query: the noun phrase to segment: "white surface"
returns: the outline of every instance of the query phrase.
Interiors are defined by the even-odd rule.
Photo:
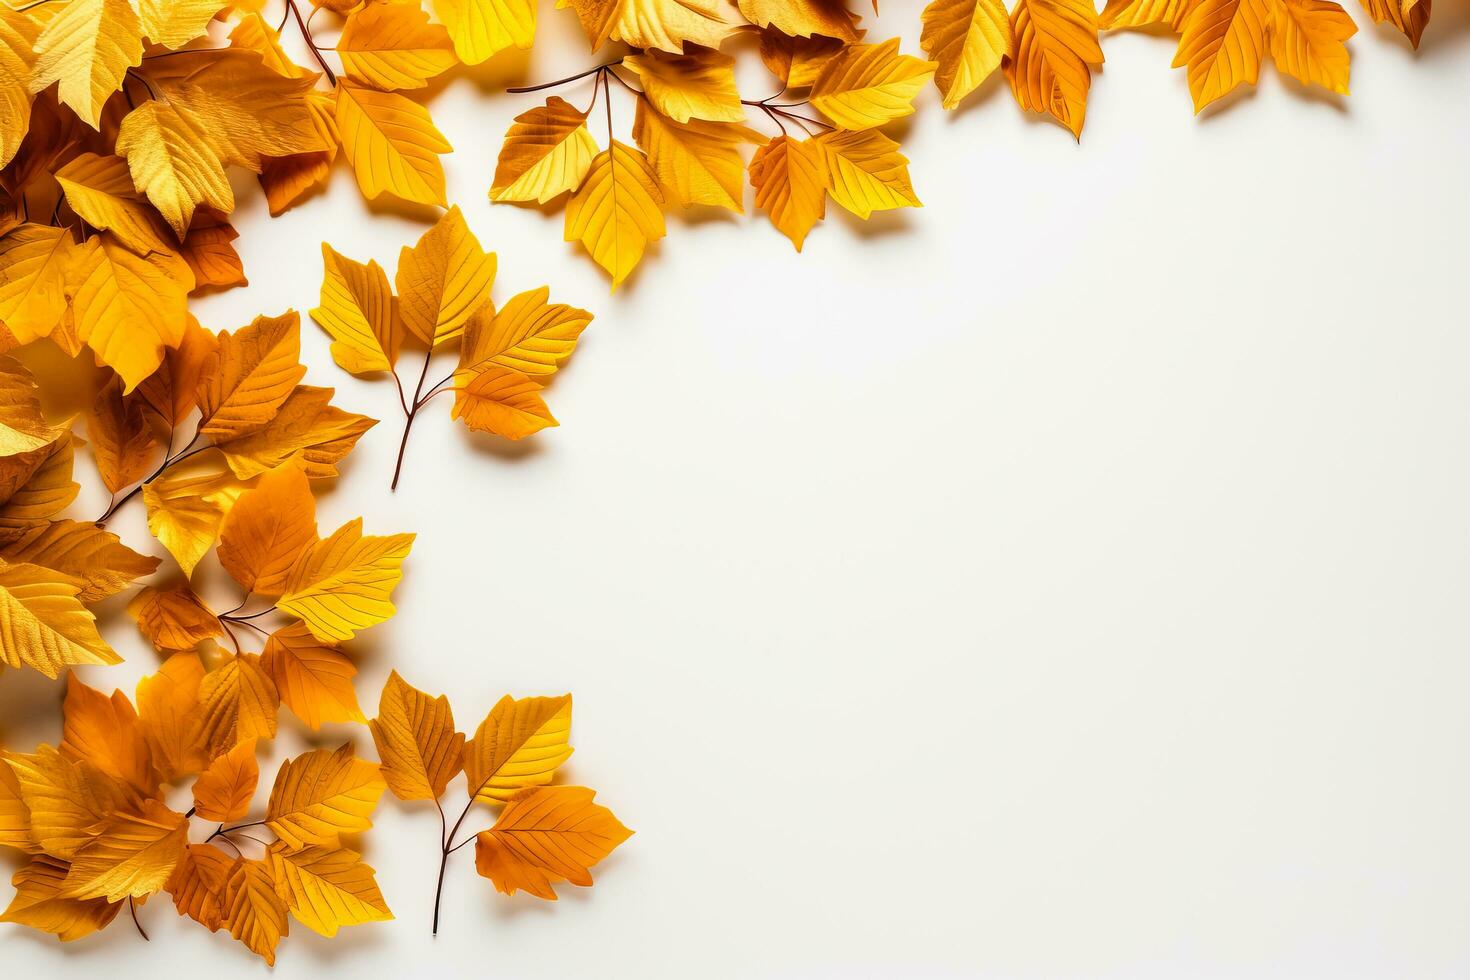
[[[471,731],[499,694],[576,692],[572,780],[592,786],[639,834],[597,871],[598,886],[551,905],[496,895],[462,851],[447,888],[444,933],[427,934],[438,830],[432,809],[384,802],[367,851],[399,920],[324,940],[299,927],[281,947],[278,976],[463,976],[1470,977],[1470,798],[1465,787],[1470,399],[1465,313],[1467,14],[1446,3],[1417,58],[1359,14],[1350,101],[1310,98],[1268,69],[1257,94],[1196,121],[1168,39],[1109,36],[1080,148],[1057,126],[1024,119],[998,84],[960,115],[942,115],[932,90],[903,140],[926,209],[858,224],[834,212],[798,256],[763,220],[679,219],[628,290],[610,299],[602,275],[561,239],[560,217],[485,202],[500,134],[531,99],[488,97],[510,79],[543,81],[588,65],[565,14],[543,10],[544,31],[567,40],[446,87],[431,108],[458,151],[448,159],[451,195],[500,261],[497,300],[550,280],[554,295],[599,315],[549,399],[563,425],[513,453],[464,434],[441,401],[416,427],[402,490],[386,492],[399,427],[391,385],[356,382],[330,363],[321,331],[304,328],[310,382],[338,386],[342,405],[382,417],[320,509],[324,528],[363,512],[370,532],[418,531],[397,618],[360,642],[366,708],[391,668],[452,701]],[[371,214],[341,170],[326,193],[274,223],[243,178],[239,244],[253,284],[197,304],[212,328],[316,301],[320,239],[388,266],[424,225],[387,208]],[[13,926],[1,930],[7,976],[249,976],[263,972],[246,952],[175,917],[165,898],[144,910],[151,946],[120,921],[103,936],[64,948]],[[56,685],[1,679],[13,747],[57,737]],[[106,627],[130,661],[87,679],[128,688],[156,662],[119,614]],[[883,20],[915,49],[918,5],[892,3]],[[136,544],[147,541],[137,506],[118,527]],[[303,746],[293,721],[279,748]]]

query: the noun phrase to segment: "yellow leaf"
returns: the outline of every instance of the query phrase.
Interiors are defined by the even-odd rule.
[[[284,703],[312,730],[317,730],[325,723],[365,722],[351,681],[358,671],[351,660],[338,649],[316,639],[303,623],[293,623],[275,632],[268,638],[261,660],[262,667],[272,679]]]
[[[204,676],[199,688],[200,730],[210,758],[216,758],[248,740],[273,738],[276,732],[279,697],[274,684],[261,668],[259,656],[247,653],[234,656],[226,655],[220,665]]]
[[[1012,41],[1010,21],[1003,0],[934,0],[924,10],[920,46],[938,66],[934,79],[942,94],[944,108],[953,109],[995,71],[1010,52]]]
[[[65,427],[54,426],[45,420],[39,397],[39,389],[31,372],[13,358],[0,356],[0,457],[13,460],[19,466],[15,474],[8,474],[3,495],[7,496],[30,476],[42,458],[38,453],[49,448],[66,434]]]
[[[485,252],[465,222],[459,208],[455,205],[434,226],[424,233],[412,248],[405,246],[400,253],[396,277],[400,313],[407,328],[424,343],[435,346],[457,338],[469,317],[486,302],[496,273],[496,255]]]
[[[91,839],[96,826],[126,801],[126,789],[86,760],[70,760],[49,745],[42,745],[35,754],[9,753],[2,759],[11,769],[29,814],[33,839],[48,855],[68,861],[74,858],[79,848]]]
[[[1101,30],[1115,30],[1165,25],[1178,34],[1190,6],[1189,0],[1109,0],[1100,17]]]
[[[913,99],[934,74],[937,66],[931,62],[900,54],[898,38],[894,38],[879,44],[853,44],[832,58],[812,85],[810,102],[839,128],[859,130],[880,126],[913,113]]]
[[[268,852],[277,889],[295,918],[307,927],[326,937],[336,936],[340,927],[389,920],[393,918],[376,882],[373,869],[362,861],[359,854],[344,848],[314,846],[298,851],[288,850],[276,844]]]
[[[103,386],[87,414],[87,433],[103,483],[111,493],[116,494],[142,479],[153,470],[160,447],[156,444],[143,413],[141,398],[134,396],[124,396],[121,378],[114,376]]]
[[[1019,0],[1011,15],[1013,54],[1004,67],[1017,103],[1025,110],[1051,114],[1079,139],[1085,121],[1086,101],[1090,83],[1090,67],[1103,64],[1103,55],[1098,43],[1098,16],[1091,0]]]
[[[515,117],[503,143],[490,193],[491,200],[545,203],[581,185],[597,152],[597,145],[586,126],[586,115],[559,97],[551,95],[543,106],[533,108]]]
[[[15,774],[5,761],[6,753],[0,749],[0,846],[13,848],[29,853],[39,853],[39,848],[32,836],[30,816]]]
[[[143,496],[147,511],[149,528],[175,559],[187,577],[192,575],[194,569],[213,544],[228,512],[245,488],[230,472],[194,476],[171,476],[167,473],[144,485]]]
[[[667,118],[640,101],[635,119],[634,139],[647,154],[660,182],[682,206],[712,205],[743,214],[745,163],[740,147],[745,144],[763,145],[767,138],[743,125],[695,120],[684,125]]]
[[[327,149],[315,152],[294,154],[263,159],[259,182],[266,193],[269,210],[272,215],[278,215],[303,198],[308,192],[323,185],[328,177],[342,139],[335,118],[336,95],[314,90],[309,95],[308,102],[313,120]]]
[[[519,440],[549,426],[557,425],[539,394],[540,386],[525,374],[494,364],[482,368],[464,385],[457,387],[452,416],[473,430],[487,432],[513,440]]]
[[[734,77],[734,59],[715,50],[697,49],[690,54],[671,55],[656,51],[626,55],[621,64],[639,77],[644,96],[661,113],[683,124],[695,119],[711,121],[742,122],[746,118]]]
[[[1186,67],[1189,86],[1196,113],[1242,84],[1254,84],[1258,77],[1261,61],[1266,52],[1271,12],[1266,0],[1197,0],[1186,15],[1173,67]]]
[[[217,848],[209,845],[189,844],[165,887],[172,896],[179,914],[193,919],[213,931],[220,929],[224,910],[226,884],[235,866],[235,860]]]
[[[83,588],[77,597],[82,603],[94,602],[116,594],[126,588],[134,581],[155,571],[160,559],[141,555],[121,543],[118,537],[90,523],[65,520],[0,534],[0,558],[11,563],[29,563],[47,568],[83,583]]]
[[[594,51],[612,40],[622,41],[634,48],[655,48],[674,53],[683,52],[685,41],[715,49],[742,24],[740,15],[729,0],[558,0],[557,8],[572,8],[576,13]]]
[[[74,459],[72,436],[64,434],[53,443],[20,457],[0,457],[0,521],[0,533],[9,534],[28,529],[55,516],[75,499],[79,486],[71,479]],[[7,473],[8,465],[19,460],[19,470]]]
[[[840,131],[824,134],[816,140],[826,155],[829,193],[839,205],[861,218],[868,219],[874,211],[923,206],[913,191],[908,172],[908,160],[902,154],[897,143],[874,129],[860,132]]]
[[[168,251],[171,247],[156,231],[152,212],[138,197],[125,159],[116,156],[81,153],[67,163],[54,174],[72,211],[93,227],[109,231],[124,245],[140,256],[152,251]]]
[[[464,767],[468,787],[473,799],[489,804],[505,803],[523,788],[546,785],[573,751],[568,742],[571,723],[572,701],[570,694],[558,697],[502,698],[478,728],[474,737],[464,746]]]
[[[806,37],[820,35],[851,43],[858,40],[860,33],[855,26],[857,18],[840,3],[832,0],[738,0],[740,12],[750,23],[763,28],[773,28],[789,36]]]
[[[442,206],[446,205],[443,168],[437,154],[451,152],[452,147],[434,126],[425,108],[401,95],[363,88],[344,82],[338,86],[335,117],[347,158],[353,167],[360,188],[367,198],[374,199],[385,193],[413,202]]]
[[[144,800],[136,812],[121,811],[113,814],[100,825],[92,839],[78,848],[60,892],[61,897],[83,899],[101,898],[115,902],[124,898],[146,896],[161,889],[174,870],[187,843],[188,823],[184,816],[171,810],[157,800]]]
[[[266,824],[288,848],[299,849],[312,845],[338,847],[342,833],[359,833],[372,827],[371,814],[386,786],[377,765],[354,757],[351,744],[345,744],[334,752],[318,749],[283,763],[278,773],[269,801]]]
[[[1305,84],[1315,84],[1342,95],[1349,95],[1350,58],[1344,42],[1356,33],[1356,27],[1341,6],[1330,0],[1274,0],[1271,34],[1271,47],[1273,58],[1278,68]]]
[[[438,800],[448,783],[463,767],[462,751],[465,739],[456,729],[449,701],[444,695],[434,698],[407,684],[397,672],[393,670],[381,693],[378,716],[369,723],[381,762],[382,774],[394,795],[403,800]]]
[[[30,126],[31,98],[30,83],[36,43],[41,25],[29,16],[7,5],[0,5],[0,167],[4,167],[14,158]]]
[[[260,56],[264,65],[272,71],[285,77],[304,77],[308,74],[307,70],[295,64],[281,47],[279,31],[264,19],[258,11],[246,11],[237,5],[235,12],[238,19],[228,35],[231,46],[252,51]]]
[[[402,577],[402,565],[412,546],[414,535],[362,536],[362,520],[358,517],[304,552],[287,575],[286,592],[277,603],[278,608],[302,620],[317,638],[334,643],[350,639],[357,631],[384,621],[396,612],[389,597]]]
[[[258,784],[259,776],[255,738],[242,740],[233,748],[215,758],[196,780],[193,789],[194,810],[202,819],[224,823],[242,820],[247,814]]]
[[[171,781],[201,771],[210,761],[203,737],[198,709],[200,689],[205,673],[198,656],[192,653],[178,653],[168,658],[156,673],[140,680],[136,693],[140,723],[153,760],[163,778]]]
[[[299,362],[300,352],[299,316],[292,310],[278,317],[259,316],[249,325],[231,333],[227,331],[220,333],[218,348],[205,367],[198,392],[201,415],[199,433],[218,443],[232,440],[266,426],[306,372]]]
[[[99,128],[104,102],[121,87],[127,70],[140,64],[143,50],[140,38],[141,28],[137,15],[128,0],[70,0],[46,24],[36,42],[36,60],[32,73],[31,92],[40,92],[57,82],[59,100],[95,129]]]
[[[39,854],[13,874],[12,881],[16,891],[9,907],[0,916],[0,921],[20,924],[57,936],[60,941],[69,942],[82,938],[107,926],[122,907],[121,903],[110,903],[103,899],[78,899],[60,897],[69,869],[67,862]]]
[[[167,349],[163,361],[155,372],[137,386],[137,391],[152,411],[172,430],[197,408],[197,395],[201,377],[218,347],[218,340],[213,333],[203,329],[190,314],[186,319],[182,342]]]
[[[228,930],[232,936],[273,966],[275,961],[275,951],[280,939],[289,933],[288,910],[278,893],[267,862],[244,858],[235,862],[226,881],[221,906],[220,925]]]
[[[71,665],[120,663],[121,659],[98,634],[94,615],[76,598],[82,592],[82,583],[36,565],[0,561],[0,663],[12,667],[28,666],[52,678],[57,677],[62,668]]]
[[[106,775],[130,786],[146,796],[155,795],[161,779],[152,764],[151,755],[137,714],[128,698],[119,690],[110,697],[82,683],[73,672],[68,676],[67,693],[64,703],[64,727],[60,751],[69,757],[90,762]]]
[[[32,224],[24,224],[0,238],[0,319],[22,344],[50,335],[66,314],[71,274],[81,252],[68,229]]]
[[[453,45],[443,25],[429,23],[427,14],[417,5],[395,4],[372,4],[355,9],[348,14],[336,48],[348,77],[386,91],[424,87],[430,79],[449,69],[456,63]]]
[[[287,573],[300,555],[318,539],[315,517],[315,503],[305,474],[299,467],[287,466],[263,474],[256,486],[241,495],[222,526],[217,554],[222,566],[247,592],[267,596],[279,595],[284,589]]]
[[[227,4],[229,0],[138,0],[138,10],[144,35],[155,43],[176,50],[204,34],[209,23]]]
[[[197,206],[206,205],[226,214],[234,209],[233,193],[225,174],[225,166],[195,127],[195,122],[176,106],[149,100],[129,113],[119,128],[116,149],[125,156],[134,183],[170,225],[182,240]]]
[[[507,48],[530,49],[534,39],[536,23],[536,0],[434,0],[433,6],[436,16],[443,22],[452,38],[459,60],[470,65],[478,64]]]
[[[252,478],[293,458],[309,479],[323,479],[338,476],[337,464],[349,453],[363,433],[377,424],[375,420],[341,410],[329,404],[335,389],[298,385],[265,426],[247,435],[222,443],[219,447],[230,467],[241,480]]]
[[[498,891],[513,895],[519,889],[544,899],[556,900],[553,884],[562,881],[581,886],[592,885],[590,868],[633,834],[606,808],[593,802],[595,793],[588,788],[567,786],[530,788],[513,797],[492,828],[476,836],[476,867],[481,875],[492,880]]]
[[[751,160],[749,171],[750,181],[755,190],[755,205],[767,213],[773,225],[785,235],[799,252],[809,231],[825,214],[825,199],[829,176],[826,167],[826,155],[815,140],[796,141],[784,135],[772,140],[757,150]]]
[[[128,605],[128,611],[136,621],[140,630],[156,649],[163,651],[190,651],[206,639],[223,635],[223,629],[214,614],[187,586],[161,590],[150,586],[142,589]]]
[[[490,364],[496,364],[535,378],[544,378],[553,374],[575,349],[579,336],[593,318],[587,311],[562,304],[548,304],[549,289],[543,286],[517,295],[485,319],[473,317],[466,328],[460,359],[461,370],[475,371]]]
[[[613,289],[623,282],[641,260],[647,244],[664,237],[665,227],[661,208],[664,200],[655,174],[643,152],[614,140],[610,147],[595,158],[585,181],[569,202],[566,212],[564,237],[566,241],[580,241],[591,257],[611,275]]]
[[[330,352],[336,363],[350,373],[358,375],[392,370],[402,343],[402,325],[386,274],[374,260],[364,265],[341,255],[324,242],[322,246],[324,273],[320,294],[320,304],[310,314],[334,339]]]
[[[81,248],[73,271],[78,283],[72,298],[76,335],[123,378],[128,393],[157,369],[167,348],[181,343],[186,328],[187,294],[193,287],[193,276],[185,262],[176,254],[156,252],[140,258],[106,232],[89,239]]]
[[[797,39],[772,29],[764,29],[761,34],[759,53],[762,61],[770,72],[788,89],[808,88],[813,84],[830,59],[845,48],[845,43],[834,38],[818,36]]]

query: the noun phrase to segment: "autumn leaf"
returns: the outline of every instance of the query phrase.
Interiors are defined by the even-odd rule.
[[[180,652],[168,658],[156,673],[140,680],[136,693],[140,723],[152,760],[164,778],[170,780],[200,772],[209,764],[211,757],[204,743],[199,694],[206,673],[197,655]]]
[[[1091,0],[1019,0],[1011,12],[1012,52],[1004,64],[1017,103],[1025,110],[1048,113],[1064,125],[1079,139],[1085,121],[1086,101],[1091,79],[1091,67],[1103,64],[1103,55],[1098,42],[1098,16]]]
[[[464,747],[464,769],[473,797],[482,803],[506,802],[523,788],[544,785],[550,782],[557,769],[573,753],[568,741],[571,719],[571,695],[553,698],[501,699]]]
[[[154,467],[159,448],[144,416],[142,398],[136,394],[124,395],[122,378],[114,376],[101,390],[87,413],[87,428],[89,440],[103,483],[111,493],[116,494],[144,478]]]
[[[541,378],[550,376],[570,357],[581,334],[594,317],[586,311],[558,303],[549,303],[549,287],[543,287],[513,296],[503,307],[484,318],[472,318],[467,324],[460,356],[460,370],[473,372],[493,364],[530,376]]]
[[[261,659],[261,667],[271,679],[284,703],[311,729],[316,730],[326,723],[365,722],[365,717],[359,707],[352,680],[357,672],[356,666],[339,648],[317,639],[303,623],[293,623],[274,632],[268,638]]]
[[[279,897],[275,881],[266,862],[252,859],[242,859],[235,862],[225,882],[220,911],[220,926],[273,967],[278,942],[289,933],[288,911],[283,900]]]
[[[1012,39],[1010,22],[1003,0],[933,0],[924,10],[920,46],[937,65],[935,81],[942,94],[945,109],[953,109],[993,73],[1011,51]],[[1163,0],[1182,4],[1185,0]]]
[[[200,683],[198,695],[200,733],[210,759],[215,759],[247,740],[270,739],[276,735],[279,696],[274,684],[262,669],[259,656],[244,653],[234,656],[225,655],[219,666],[207,673]]]
[[[1261,62],[1266,53],[1271,12],[1266,0],[1196,0],[1185,19],[1173,67],[1186,67],[1190,90],[1197,112],[1242,84],[1255,84]]]
[[[571,7],[579,18],[593,51],[611,41],[622,41],[634,48],[654,48],[673,53],[683,52],[686,41],[708,48],[716,48],[741,25],[738,13],[727,0],[558,0],[558,7]]]
[[[259,768],[256,758],[256,741],[252,738],[240,741],[235,747],[215,758],[194,783],[193,794],[195,812],[204,819],[224,823],[245,819],[254,796],[259,777]]]
[[[301,619],[317,638],[331,643],[350,639],[357,631],[389,619],[395,611],[389,597],[403,575],[401,567],[413,543],[414,535],[364,536],[360,517],[342,526],[329,537],[312,545],[297,560],[286,577],[285,592],[277,603],[279,609]]]
[[[126,795],[122,787],[86,760],[71,760],[49,745],[41,745],[35,754],[9,753],[2,759],[11,769],[29,815],[31,836],[39,847],[52,856],[68,862],[75,857],[79,848],[90,840],[93,828],[124,804]]]
[[[452,151],[451,145],[434,126],[425,108],[402,95],[359,86],[344,81],[337,89],[335,120],[341,135],[343,149],[364,195],[372,200],[386,193],[408,201],[441,206],[446,205],[444,175],[438,155]]]
[[[498,160],[490,195],[492,201],[533,201],[545,203],[581,185],[597,153],[597,144],[586,128],[586,115],[559,97],[551,96],[544,106],[533,108],[517,116],[506,134]]]
[[[875,211],[922,206],[913,190],[907,169],[908,159],[901,154],[897,143],[875,130],[857,132],[843,131],[824,134],[817,138],[820,149],[825,152],[829,194],[841,206],[864,220]]]
[[[187,841],[187,820],[158,801],[150,799],[144,801],[137,812],[115,811],[76,852],[60,891],[61,897],[81,899],[102,898],[113,903],[124,898],[145,896],[162,889],[181,857]]]
[[[51,678],[57,677],[64,666],[120,663],[121,659],[98,634],[94,615],[78,600],[85,583],[34,564],[0,560],[0,663],[12,667],[30,667]]]
[[[436,800],[444,794],[448,782],[463,769],[462,751],[465,739],[456,729],[449,701],[445,696],[432,697],[408,685],[395,670],[390,675],[381,695],[378,716],[369,723],[382,765],[382,774],[394,795],[403,800]]]
[[[304,551],[318,540],[315,516],[315,504],[306,475],[299,467],[285,466],[263,474],[255,487],[244,492],[226,517],[219,536],[218,557],[222,566],[247,593],[274,596],[283,593],[290,568]]]
[[[373,869],[361,861],[360,855],[346,848],[313,846],[298,850],[289,849],[276,845],[269,850],[271,869],[278,893],[283,897],[292,915],[305,926],[326,937],[335,936],[341,927],[388,920],[394,918],[376,883]]]
[[[330,350],[334,361],[350,373],[359,375],[392,370],[402,344],[403,328],[387,276],[376,262],[361,264],[338,254],[330,245],[322,243],[324,274],[320,295],[320,305],[311,311],[312,317],[335,339]]]
[[[809,231],[825,214],[825,200],[828,181],[827,155],[815,140],[798,141],[784,135],[770,141],[756,151],[750,163],[750,181],[755,190],[755,205],[767,213],[773,225],[785,235],[799,252]]]
[[[592,886],[590,868],[633,834],[608,809],[593,802],[595,794],[589,789],[568,786],[527,788],[511,798],[494,827],[476,836],[476,867],[480,874],[492,880],[498,891],[513,895],[519,889],[544,899],[554,900],[558,897],[551,885],[562,881],[581,886]]]
[[[147,508],[149,528],[175,559],[186,576],[192,576],[194,569],[214,544],[227,514],[246,487],[229,472],[215,472],[197,476],[165,474],[145,484],[142,493]]]
[[[47,568],[83,585],[76,598],[83,603],[95,602],[121,592],[136,580],[152,573],[161,562],[158,558],[141,555],[121,543],[117,536],[89,523],[61,520],[0,533],[0,559],[10,563],[26,563]]]
[[[103,899],[80,899],[63,897],[62,893],[69,871],[67,862],[45,855],[35,855],[13,875],[12,882],[16,891],[11,903],[0,916],[0,921],[21,924],[56,936],[61,942],[71,942],[85,937],[107,926],[122,907],[121,903],[110,903]]]
[[[612,145],[595,158],[585,181],[569,202],[566,211],[564,239],[568,241],[579,241],[596,262],[611,274],[613,290],[627,278],[642,258],[648,244],[663,237],[666,230],[662,213],[663,195],[658,186],[657,177],[643,152],[614,140]]]
[[[717,51],[697,49],[688,54],[670,55],[655,51],[625,56],[621,64],[638,76],[644,97],[662,114],[679,123],[687,123],[693,120],[740,122],[746,117],[734,76],[735,59]]]
[[[640,100],[634,126],[634,141],[645,151],[662,187],[668,189],[680,206],[711,205],[742,213],[745,175],[745,163],[741,150],[747,143],[759,146],[767,142],[765,137],[743,125],[695,120],[682,124],[666,117]]]
[[[822,35],[849,43],[857,41],[861,33],[856,29],[857,18],[840,3],[829,0],[737,0],[740,12],[750,23],[763,28],[773,28],[789,36],[804,37]]]
[[[225,888],[237,861],[210,845],[188,844],[165,887],[173,898],[179,914],[193,919],[212,931],[217,931],[221,926],[225,910]]]
[[[497,265],[494,253],[484,253],[457,206],[452,208],[411,247],[402,247],[396,277],[400,313],[406,326],[419,340],[432,347],[457,338],[469,318],[485,301],[495,277]]]
[[[352,449],[360,437],[376,424],[375,420],[339,409],[331,404],[335,389],[297,385],[268,422],[254,432],[220,443],[219,448],[230,468],[240,480],[248,480],[293,460],[309,479],[324,479],[339,476],[338,465]]]
[[[480,64],[501,51],[511,47],[529,49],[534,39],[536,23],[536,0],[433,0],[433,10],[450,34],[459,60],[468,65]]]
[[[557,425],[539,394],[540,386],[529,377],[517,371],[496,365],[489,365],[476,372],[468,383],[456,389],[453,416],[472,429],[518,440],[549,426]]]
[[[345,744],[334,752],[315,750],[284,763],[278,772],[267,810],[266,824],[289,848],[298,849],[314,845],[337,847],[341,833],[359,833],[372,827],[370,816],[386,786],[376,764],[355,758],[351,744]]]
[[[45,25],[36,41],[36,59],[32,69],[31,92],[40,92],[56,82],[60,100],[93,128],[99,128],[104,102],[122,86],[125,71],[141,64],[143,49],[138,16],[128,0],[70,0]]]
[[[336,48],[348,77],[385,91],[420,88],[456,63],[453,45],[443,25],[430,23],[427,15],[420,7],[403,4],[376,4],[357,8],[348,14]]]
[[[89,762],[104,774],[147,796],[157,791],[161,779],[152,764],[151,753],[137,714],[131,702],[120,690],[109,696],[80,682],[74,674],[68,674],[66,697],[63,706],[64,726],[60,752],[72,758]]]
[[[184,338],[187,294],[194,286],[193,276],[186,263],[177,254],[154,252],[142,258],[105,232],[88,240],[75,257],[75,265],[70,271],[76,282],[72,298],[76,337],[94,350],[101,361],[115,369],[125,382],[124,392],[129,392],[152,373],[162,361],[166,348],[178,345]]]
[[[299,316],[292,310],[278,317],[258,317],[250,324],[234,332],[225,331],[219,335],[217,349],[205,365],[197,394],[201,413],[199,433],[218,442],[225,442],[266,427],[306,371],[300,364]]]
[[[0,237],[0,318],[22,343],[50,335],[66,314],[69,306],[69,289],[74,280],[73,270],[78,262],[80,251],[67,229],[27,223]]]
[[[832,58],[812,85],[810,103],[841,129],[861,130],[883,125],[913,112],[913,99],[934,74],[937,67],[934,63],[900,54],[898,39],[894,38],[879,44],[854,44]]]
[[[223,629],[215,615],[187,585],[166,590],[148,586],[139,591],[127,608],[144,635],[155,648],[162,651],[184,651],[192,649],[205,640],[223,635]]]
[[[71,209],[93,227],[110,232],[124,245],[142,257],[150,252],[170,250],[170,245],[158,232],[156,216],[135,190],[126,160],[115,156],[85,152],[74,157],[56,172],[55,177]]]

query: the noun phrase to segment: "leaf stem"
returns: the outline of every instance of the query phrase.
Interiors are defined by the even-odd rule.
[[[404,428],[400,442],[393,476],[389,491],[395,491],[400,479],[408,438],[418,412],[422,404],[419,400],[433,354],[432,341],[425,355],[423,366],[413,396],[413,406],[407,413]]]
[[[336,76],[325,60],[320,49],[316,46],[306,22],[294,0],[285,0],[289,12],[293,14],[300,28],[301,34],[303,39],[326,76],[330,84],[335,86],[337,82]]]
[[[137,914],[135,902],[133,897],[129,896],[128,903],[131,916],[136,929],[145,942],[151,942],[149,935],[142,927]]]
[[[139,493],[171,466],[187,458],[212,447],[207,445],[197,448],[193,448],[200,438],[201,432],[197,430],[192,439],[176,454],[166,453],[164,460],[154,472],[121,497],[113,499],[106,510],[94,523],[99,528],[105,527],[106,523],[120,507]],[[170,448],[172,443],[172,431],[170,437]]]
[[[621,62],[620,60],[599,65],[587,70],[558,80],[537,85],[509,88],[505,91],[509,94],[525,94],[545,90],[569,83],[603,71]]]

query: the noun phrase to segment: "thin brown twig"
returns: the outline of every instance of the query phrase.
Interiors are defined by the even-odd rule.
[[[151,942],[149,935],[142,927],[138,917],[134,898],[130,895],[128,899],[129,909],[133,923],[138,932],[145,942]]]
[[[620,60],[599,65],[585,71],[554,81],[531,86],[513,87],[506,90],[507,94],[525,94],[544,90],[570,83],[600,72],[620,62]]]

